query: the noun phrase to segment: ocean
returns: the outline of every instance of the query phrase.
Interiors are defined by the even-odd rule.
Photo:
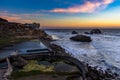
[[[101,69],[104,71],[108,69],[109,69],[113,72],[118,72],[116,73],[120,74],[120,29],[101,29],[102,33],[103,34],[84,34],[84,32],[88,32],[92,29],[46,29],[45,31],[50,35],[51,35],[57,40],[55,41],[51,42],[60,46],[65,49],[67,53],[72,55],[73,57],[78,59],[79,60],[84,62],[87,63],[93,67],[97,67],[98,70]],[[77,34],[72,34],[72,31],[76,31],[80,34],[83,34],[91,37],[92,38],[92,42],[76,42],[69,39],[71,37],[76,35]]]

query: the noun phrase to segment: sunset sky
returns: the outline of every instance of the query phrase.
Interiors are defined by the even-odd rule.
[[[89,28],[93,27],[104,28],[108,28],[108,27],[112,28],[119,27],[120,29],[120,0],[1,0],[0,3],[0,17],[7,19],[12,22],[30,23],[35,22],[41,23],[41,26],[44,28]]]

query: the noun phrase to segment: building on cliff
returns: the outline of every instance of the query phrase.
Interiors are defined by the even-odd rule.
[[[23,25],[25,26],[25,28],[29,30],[30,29],[39,30],[40,28],[40,24],[38,23],[33,23],[31,24],[27,23]]]
[[[33,35],[34,32],[38,31],[39,33],[40,28],[40,24],[38,23],[30,23],[32,24],[28,23],[24,24],[14,22],[10,22],[5,19],[0,18],[0,36],[5,36],[3,35],[11,36],[9,35],[13,36],[18,35],[18,36],[22,35],[20,36],[25,35]]]

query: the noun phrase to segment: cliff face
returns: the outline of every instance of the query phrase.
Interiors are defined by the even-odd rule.
[[[0,18],[0,49],[1,49],[6,46],[11,45],[15,45],[13,44],[17,43],[30,40],[32,39],[41,38],[45,38],[49,36],[44,32],[44,31],[40,29],[40,24],[38,23],[31,23],[33,24],[29,23],[31,24],[26,23],[28,24],[24,24],[13,22],[8,22],[7,20]]]
[[[1,38],[3,36],[10,36],[8,37],[12,36],[10,37],[15,36],[13,37],[18,36],[35,36],[42,37],[47,35],[44,31],[40,29],[40,24],[39,23],[25,24],[18,23],[12,22],[8,22],[7,20],[0,18],[0,34]]]

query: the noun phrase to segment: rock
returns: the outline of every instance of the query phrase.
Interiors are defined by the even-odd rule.
[[[102,33],[100,29],[94,29],[90,31],[90,34],[101,34]]]
[[[50,46],[54,51],[59,52],[65,52],[65,48],[64,50],[62,47],[55,44],[51,44]]]
[[[72,34],[78,34],[78,32],[74,31],[72,31]]]
[[[87,77],[87,80],[94,80],[90,77]]]
[[[69,56],[71,54],[66,54],[66,50],[60,46],[55,44],[50,44],[50,48],[53,50],[54,50],[55,53],[60,55],[63,56]]]
[[[92,41],[90,37],[89,36],[81,35],[77,35],[70,38],[70,39],[74,41],[85,42],[91,42]]]
[[[12,65],[18,68],[21,68],[27,64],[20,62],[13,62]]]
[[[24,66],[29,62],[23,58],[19,56],[13,56],[12,58],[13,60],[12,65],[13,65],[18,68],[22,68]]]
[[[44,38],[48,40],[49,41],[53,41],[52,36],[48,35],[46,37],[42,37],[43,40]]]
[[[83,32],[86,34],[91,34],[88,32]]]

